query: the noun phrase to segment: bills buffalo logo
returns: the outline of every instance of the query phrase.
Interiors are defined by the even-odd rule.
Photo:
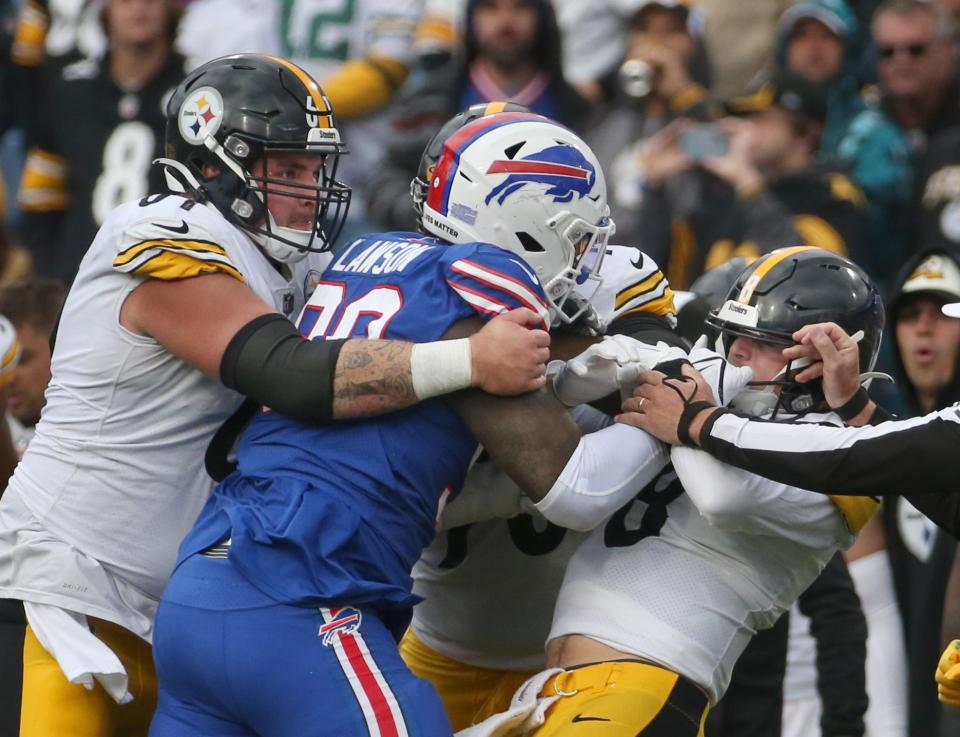
[[[502,182],[492,189],[485,199],[485,205],[495,198],[501,206],[508,197],[530,184],[542,184],[548,187],[545,194],[552,197],[555,202],[571,202],[575,196],[581,198],[590,193],[596,180],[595,168],[578,149],[569,145],[556,145],[520,159],[494,161],[487,170],[488,174],[508,174]]]
[[[318,634],[322,639],[323,645],[330,646],[336,637],[357,632],[361,626],[362,616],[359,610],[349,607],[328,610],[330,619],[320,626]]]

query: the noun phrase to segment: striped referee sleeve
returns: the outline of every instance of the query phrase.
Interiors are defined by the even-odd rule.
[[[872,496],[903,495],[919,501],[925,514],[956,536],[960,535],[960,479],[951,461],[954,453],[960,453],[960,408],[960,403],[922,417],[857,428],[815,424],[787,424],[743,417],[728,411],[717,411],[705,424],[700,437],[701,447],[719,460],[786,484],[831,495]]]

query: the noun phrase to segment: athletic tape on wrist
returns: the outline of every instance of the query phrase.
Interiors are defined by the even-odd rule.
[[[843,421],[848,422],[860,413],[866,407],[870,400],[870,398],[866,390],[861,386],[858,390],[849,400],[839,407],[832,409]]]
[[[413,388],[416,396],[421,400],[446,394],[470,387],[472,383],[472,358],[469,338],[439,341],[413,345],[410,361]]]
[[[690,402],[685,405],[678,422],[677,433],[678,439],[683,445],[691,447],[698,447],[697,443],[695,443],[689,433],[690,426],[696,416],[703,410],[717,408],[711,402],[700,400],[701,401]]]

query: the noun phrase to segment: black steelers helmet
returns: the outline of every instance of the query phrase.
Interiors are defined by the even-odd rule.
[[[688,288],[689,297],[685,299],[678,299],[677,332],[691,343],[696,342],[705,332],[712,346],[716,339],[714,331],[704,324],[709,312],[717,309],[723,304],[732,285],[741,271],[754,260],[741,256],[730,259],[710,269],[699,276]]]
[[[736,256],[710,269],[698,277],[689,287],[689,291],[706,301],[712,310],[719,308],[727,298],[728,294],[739,275],[754,259],[741,256]]]
[[[872,372],[879,350],[885,317],[881,296],[869,276],[854,263],[832,252],[809,246],[799,246],[776,250],[756,260],[740,273],[722,305],[707,316],[706,324],[720,335],[720,352],[726,356],[733,340],[739,336],[785,346],[794,345],[792,334],[805,325],[823,322],[835,322],[849,334],[864,333],[858,342],[860,374]],[[791,366],[787,366],[783,381],[771,382],[782,385],[781,396],[787,409],[794,412],[809,408],[823,399],[818,381],[799,384],[789,379]]]
[[[448,120],[429,141],[421,157],[417,173],[411,183],[410,191],[417,217],[418,226],[422,229],[423,205],[427,198],[430,183],[446,142],[455,132],[477,119],[494,113],[509,112],[531,113],[530,109],[524,105],[508,102],[486,102],[472,105]]]
[[[167,104],[166,158],[157,160],[165,169],[168,186],[175,192],[188,192],[200,202],[208,201],[230,221],[250,234],[274,260],[294,262],[310,251],[328,250],[343,224],[350,198],[350,189],[335,179],[339,156],[345,152],[329,102],[316,81],[300,68],[282,58],[259,54],[240,54],[215,59],[195,69],[176,87]],[[317,153],[319,174],[314,185],[267,178],[265,156],[281,152]],[[270,211],[271,199],[282,197],[313,201],[313,227],[305,231],[276,223]],[[217,172],[205,177],[203,165],[212,166]]]

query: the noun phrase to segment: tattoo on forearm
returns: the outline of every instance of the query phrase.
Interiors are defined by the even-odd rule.
[[[337,365],[334,382],[334,413],[336,417],[357,417],[375,415],[404,408],[417,402],[410,371],[410,353],[412,344],[396,341],[352,340],[344,346]]]
[[[344,358],[345,369],[355,369],[364,367],[369,365],[373,360],[372,356],[364,350],[348,350]]]

